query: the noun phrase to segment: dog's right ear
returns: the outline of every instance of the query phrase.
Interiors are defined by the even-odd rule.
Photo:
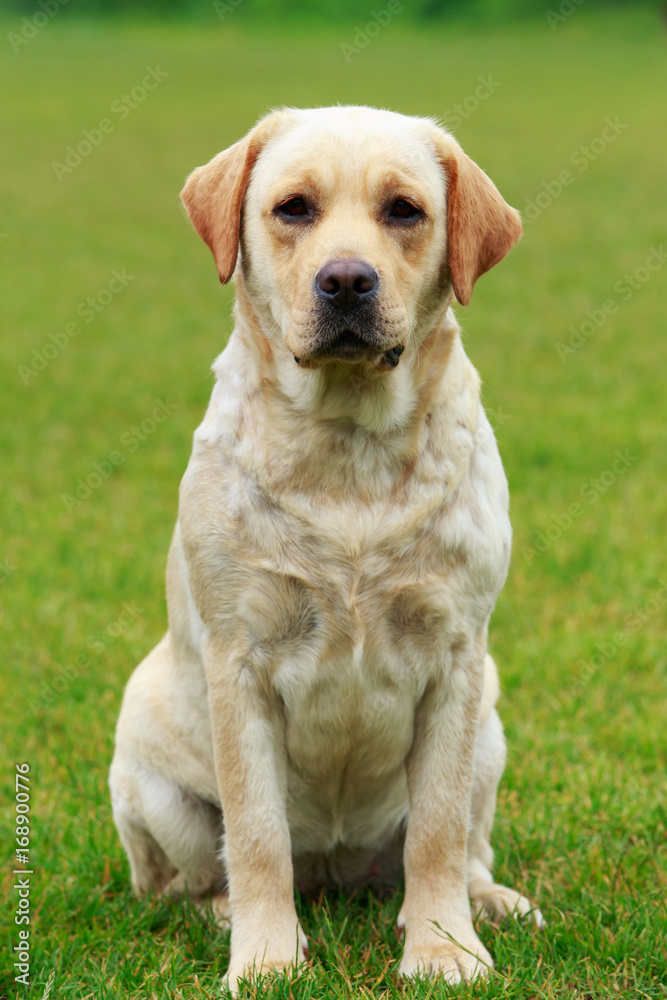
[[[180,195],[189,217],[195,229],[213,252],[221,283],[226,284],[234,274],[238,253],[242,204],[253,166],[262,149],[275,130],[280,112],[266,117],[245,137],[213,158],[209,163],[196,169],[190,174]]]

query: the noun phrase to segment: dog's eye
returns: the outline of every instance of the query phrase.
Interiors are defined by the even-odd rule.
[[[308,207],[304,199],[299,197],[294,197],[287,201],[277,207],[276,212],[280,215],[292,218],[308,215]]]
[[[390,217],[401,219],[412,219],[419,215],[419,212],[417,208],[405,199],[397,199],[393,204],[390,213]]]

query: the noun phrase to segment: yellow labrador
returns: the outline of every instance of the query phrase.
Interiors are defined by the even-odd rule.
[[[307,957],[307,942],[296,915],[292,886],[393,884],[403,861],[406,891],[398,923],[405,930],[401,975],[441,974],[449,983],[484,975],[493,962],[474,931],[471,908],[490,917],[530,913],[543,922],[525,897],[493,881],[489,838],[505,753],[495,665],[487,653],[487,624],[507,572],[510,549],[507,484],[492,431],[480,404],[479,377],[463,351],[452,303],[468,304],[476,278],[500,261],[522,234],[519,216],[452,137],[431,121],[363,107],[277,111],[189,177],[181,196],[193,225],[212,250],[222,283],[236,275],[235,331],[214,365],[216,383],[180,489],[179,513],[167,569],[169,632],[133,673],[125,692],[110,779],[115,821],[130,860],[133,888],[212,897],[217,914],[231,917],[230,987],[241,977],[290,966]]]

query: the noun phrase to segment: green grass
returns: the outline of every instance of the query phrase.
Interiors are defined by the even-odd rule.
[[[111,822],[106,781],[123,684],[165,628],[163,577],[179,482],[212,385],[208,367],[229,333],[232,290],[219,288],[209,254],[186,223],[176,197],[186,172],[238,137],[270,105],[360,102],[440,116],[474,92],[480,74],[501,83],[457,129],[458,138],[521,210],[566,168],[574,179],[526,230],[525,239],[504,263],[479,283],[469,310],[460,310],[468,351],[480,370],[511,486],[515,547],[511,571],[491,628],[505,689],[501,707],[511,749],[494,834],[498,876],[538,899],[549,923],[542,934],[512,922],[479,931],[497,961],[492,980],[457,995],[517,998],[665,997],[665,590],[665,387],[664,274],[658,270],[628,298],[613,285],[642,264],[665,235],[664,40],[648,11],[590,13],[584,6],[553,31],[544,20],[499,32],[462,26],[419,33],[397,21],[347,64],[339,48],[355,30],[245,32],[230,17],[205,29],[167,27],[99,28],[54,19],[16,53],[5,44],[0,70],[4,101],[0,242],[3,317],[1,419],[3,537],[0,550],[3,637],[4,767],[9,802],[14,762],[30,762],[32,783],[32,996],[40,997],[52,972],[52,998],[216,997],[228,956],[228,937],[188,907],[130,895],[127,863]],[[299,902],[300,916],[311,941],[312,969],[299,984],[264,984],[257,996],[335,997],[397,995],[396,896],[381,901],[360,894]],[[149,64],[170,74],[77,168],[58,181],[51,166],[143,78]],[[10,951],[19,938],[13,921],[13,834],[7,811],[2,826],[7,866],[0,995],[15,996]],[[77,319],[82,332],[25,385],[18,366],[32,366],[32,351]],[[61,498],[115,450],[125,459],[85,501],[69,510]],[[555,348],[609,298],[619,308],[563,363]],[[616,116],[627,127],[583,172],[569,160]],[[133,278],[89,324],[76,310],[124,268]],[[149,418],[158,398],[177,408],[140,441],[131,429]],[[448,997],[446,986],[406,986],[405,997]],[[628,470],[609,475],[617,450],[631,453]],[[604,475],[604,492],[588,482]]]

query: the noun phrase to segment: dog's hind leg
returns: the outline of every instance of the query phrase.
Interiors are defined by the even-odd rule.
[[[131,768],[125,760],[116,753],[111,767],[110,782],[113,816],[123,846],[127,854],[130,866],[132,888],[138,896],[148,892],[160,892],[176,873],[177,869],[145,824],[142,811],[136,768]]]
[[[115,820],[121,841],[127,854],[130,866],[132,888],[137,895],[142,895],[148,892],[161,892],[176,874],[176,869],[157,842],[145,828],[126,816],[116,816]]]
[[[193,683],[190,678],[181,689],[175,679],[187,672],[182,664],[177,669],[171,637],[169,632],[134,671],[127,685],[116,732],[116,747],[110,774],[113,816],[130,862],[133,886],[136,892],[155,891],[175,896],[187,893],[196,899],[208,892],[219,893],[226,887],[220,854],[223,829],[221,811],[215,800],[216,789],[212,761],[209,769],[203,749],[193,742],[193,734],[182,726],[178,715]],[[194,729],[200,731],[204,724],[195,714]]]
[[[114,819],[130,863],[133,889],[139,894],[147,891],[162,892],[171,896],[187,894],[196,899],[208,893],[221,893],[226,885],[220,853],[222,834],[222,820],[219,808],[180,787],[161,774],[147,770],[138,763],[128,767],[125,759],[117,754],[113,761],[110,779]]]
[[[468,888],[474,914],[498,921],[508,915],[516,917],[529,915],[539,927],[545,923],[540,911],[532,906],[529,900],[516,891],[494,881],[492,874],[493,856],[490,839],[495,813],[497,789],[506,761],[506,745],[501,721],[494,706],[499,693],[498,677],[494,661],[487,655],[485,667],[485,682],[475,754],[471,823],[468,841]]]

